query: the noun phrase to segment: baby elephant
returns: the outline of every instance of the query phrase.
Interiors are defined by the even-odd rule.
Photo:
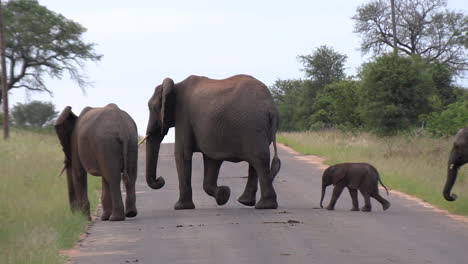
[[[379,194],[378,187],[378,181],[384,187],[388,196],[388,191],[384,184],[381,182],[379,174],[375,167],[367,163],[341,163],[329,167],[324,172],[322,178],[322,191],[320,205],[323,208],[322,204],[327,186],[332,184],[335,185],[330,203],[327,207],[328,210],[334,210],[335,205],[337,200],[345,187],[347,187],[350,193],[352,200],[352,207],[351,211],[359,211],[359,207],[357,195],[357,190],[359,189],[363,196],[365,201],[365,206],[360,210],[369,212],[371,209],[370,197],[372,197],[381,203],[383,207],[383,210],[387,210],[390,206],[390,202],[385,199]]]

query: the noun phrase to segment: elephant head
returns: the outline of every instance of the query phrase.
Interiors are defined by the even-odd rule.
[[[72,153],[72,136],[75,126],[78,117],[71,111],[71,107],[67,105],[58,118],[55,125],[55,129],[65,155],[65,168],[67,176],[67,180],[69,199],[70,206],[73,211],[80,208],[80,206],[77,197],[79,191],[74,186],[72,167],[73,154],[74,156],[77,153]],[[86,177],[86,175],[80,175],[80,177]]]
[[[161,85],[156,87],[153,95],[150,99],[148,103],[149,110],[150,112],[146,135],[147,136],[146,147],[146,179],[148,186],[154,189],[159,189],[163,187],[165,183],[164,179],[161,177],[156,178],[158,157],[159,153],[160,145],[164,137],[167,133],[170,127],[174,127],[175,119],[175,92],[173,80],[166,78]]]
[[[458,171],[460,167],[464,164],[468,162],[468,128],[463,128],[456,134],[453,146],[449,157],[448,166],[448,170],[446,183],[443,190],[443,194],[444,198],[448,201],[453,201],[457,198],[456,194],[451,194],[452,188],[456,180]]]
[[[320,204],[321,208],[323,208],[323,205],[322,205],[326,190],[328,186],[333,184],[334,185],[344,178],[345,174],[345,172],[340,169],[340,167],[335,166],[331,166],[325,170],[322,176],[322,190]]]

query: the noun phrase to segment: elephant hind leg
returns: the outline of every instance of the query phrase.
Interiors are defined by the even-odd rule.
[[[276,193],[273,186],[273,180],[271,177],[269,163],[269,151],[267,154],[255,160],[251,163],[255,169],[257,173],[259,179],[260,185],[260,200],[256,203],[255,208],[258,209],[276,209],[278,206]]]
[[[110,221],[121,221],[125,220],[124,208],[123,204],[121,191],[120,187],[121,181],[121,176],[120,169],[116,168],[106,168],[103,173],[103,176],[108,184],[112,205],[112,212],[109,218]]]
[[[127,157],[127,165],[126,172],[123,173],[123,179],[125,186],[126,190],[125,211],[125,217],[135,217],[137,214],[136,201],[136,197],[135,184],[137,177],[137,155],[138,151],[136,146],[134,150],[130,149],[127,151],[130,153]]]
[[[384,211],[388,209],[390,207],[391,203],[387,200],[384,198],[377,192],[378,193],[375,193],[371,196],[375,199],[380,203],[381,203]]]
[[[102,185],[101,200],[103,211],[102,215],[101,216],[101,220],[105,221],[109,220],[110,217],[112,212],[112,202],[110,194],[109,186],[104,177],[102,177]]]
[[[134,175],[130,176],[130,175],[126,176],[124,173],[123,178],[126,190],[125,211],[125,216],[128,217],[134,217],[137,215],[136,200],[135,184],[136,176],[136,171]]]
[[[220,168],[222,164],[222,161],[214,160],[210,158],[203,154],[204,164],[204,173],[203,188],[207,194],[215,198],[217,204],[222,205],[226,204],[229,199],[230,195],[230,188],[226,186],[218,186],[217,184],[219,173]]]
[[[249,164],[248,177],[247,183],[245,189],[243,193],[238,199],[239,202],[244,205],[249,206],[254,206],[256,202],[256,194],[258,187],[258,178],[257,173],[254,167]]]

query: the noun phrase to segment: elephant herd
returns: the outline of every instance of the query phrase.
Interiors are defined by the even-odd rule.
[[[179,198],[174,207],[177,210],[195,208],[192,198],[191,176],[192,172],[192,156],[194,152],[202,152],[204,168],[203,187],[204,191],[215,199],[218,205],[224,205],[230,198],[230,189],[226,186],[218,186],[218,178],[220,167],[224,161],[237,162],[245,161],[249,164],[247,181],[243,194],[237,199],[241,204],[259,209],[274,209],[278,207],[276,194],[272,182],[282,166],[277,154],[276,135],[279,124],[279,114],[269,90],[265,84],[248,75],[237,75],[221,80],[215,80],[200,76],[190,76],[181,82],[175,83],[168,78],[158,85],[148,103],[150,114],[146,134],[146,182],[151,189],[161,189],[165,183],[163,177],[156,177],[158,159],[161,142],[171,127],[175,127],[175,138],[174,153],[179,185]],[[64,168],[66,172],[69,200],[72,211],[79,211],[90,217],[90,210],[87,192],[87,173],[102,177],[102,220],[118,221],[137,216],[135,189],[135,182],[137,177],[138,141],[137,128],[132,118],[114,103],[98,108],[85,107],[78,117],[73,113],[70,106],[66,106],[56,121],[55,129],[65,155]],[[327,209],[332,210],[343,188],[348,187],[353,203],[353,210],[358,210],[357,190],[361,191],[365,199],[364,211],[371,211],[370,196],[380,202],[385,210],[390,206],[389,202],[379,195],[377,186],[380,179],[375,168],[365,163],[347,163],[333,166],[326,170],[323,176],[321,205],[326,187],[331,184],[335,185],[331,201]],[[450,194],[459,167],[468,161],[468,128],[464,128],[457,134],[449,163],[449,173],[443,196],[448,200],[453,200],[457,197]],[[124,206],[120,189],[122,178],[126,189],[126,198]],[[255,200],[259,182],[260,188],[260,201]],[[273,157],[270,164],[270,146],[273,142]]]

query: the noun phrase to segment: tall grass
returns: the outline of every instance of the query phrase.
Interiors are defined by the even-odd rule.
[[[56,176],[63,165],[63,152],[55,134],[49,133],[38,133],[20,130],[13,130],[9,141],[0,140],[0,263],[8,264],[13,263],[63,263],[66,259],[58,253],[60,249],[72,247],[87,224],[86,218],[80,214],[72,214],[69,208],[65,174],[60,177]],[[100,185],[100,179],[93,177],[89,177],[89,197],[93,209],[99,200],[96,192]]]
[[[453,143],[453,138],[443,139],[437,139],[424,137],[400,136],[388,138],[380,138],[370,134],[350,134],[337,131],[327,131],[325,132],[305,132],[283,133],[278,134],[278,140],[302,153],[318,155],[326,158],[326,163],[330,165],[342,162],[367,162],[374,165],[378,170],[385,185],[389,187],[421,198],[438,207],[446,209],[453,213],[468,215],[468,164],[461,168],[453,192],[458,194],[459,198],[454,202],[446,202],[441,194],[446,178],[449,152]]]

